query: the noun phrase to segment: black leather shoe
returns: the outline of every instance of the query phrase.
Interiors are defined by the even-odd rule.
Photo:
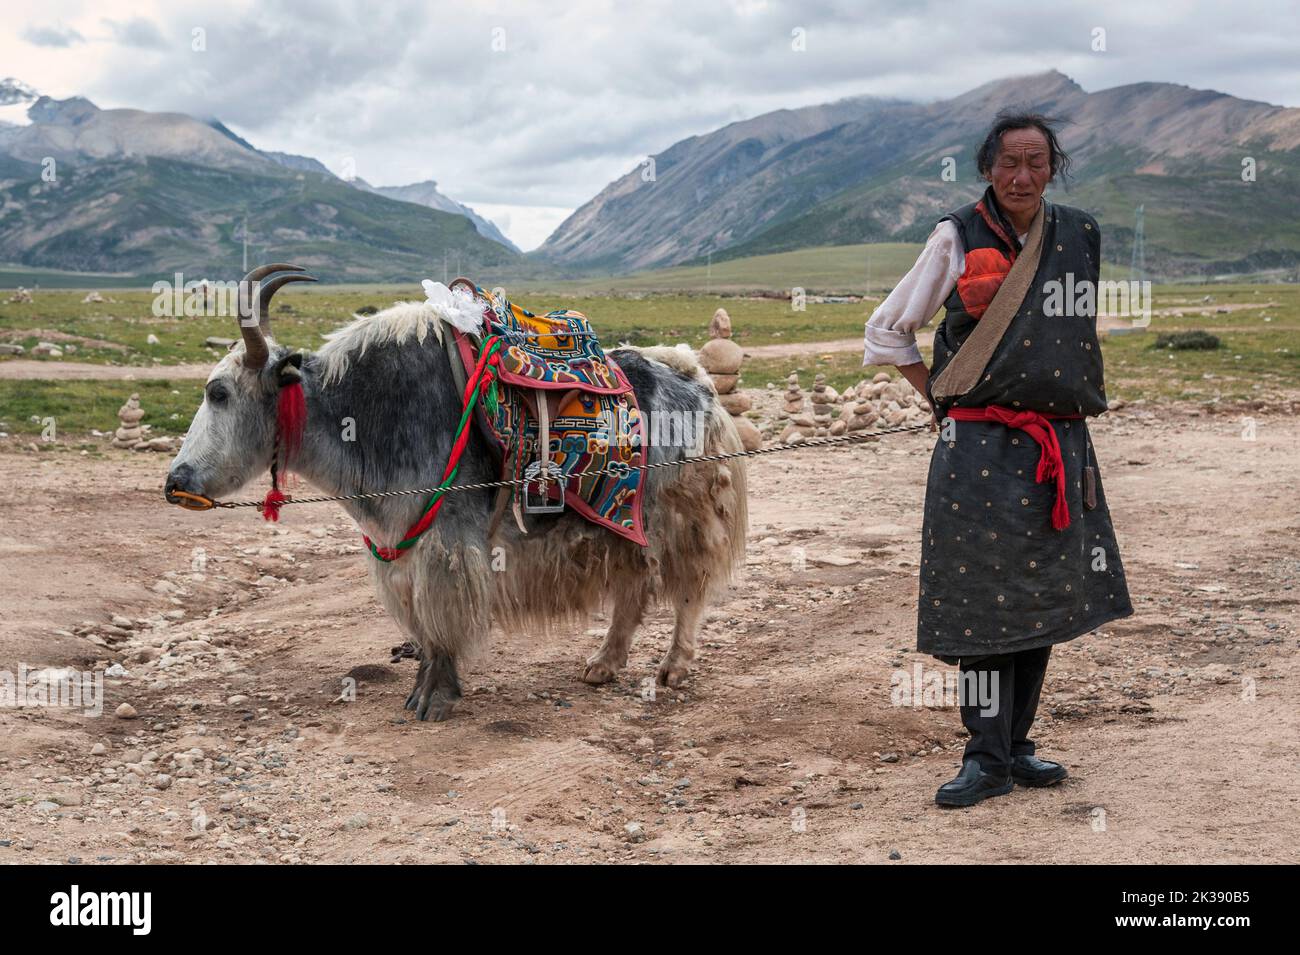
[[[1040,759],[1032,755],[1021,755],[1013,758],[1011,776],[1014,782],[1020,785],[1030,787],[1044,787],[1053,785],[1067,778],[1068,772],[1065,767],[1058,763]]]
[[[971,806],[987,798],[1006,794],[1012,791],[1014,784],[1011,778],[1005,776],[999,777],[983,771],[976,760],[970,759],[963,762],[962,770],[957,777],[940,787],[936,793],[935,800],[938,805],[961,807]]]

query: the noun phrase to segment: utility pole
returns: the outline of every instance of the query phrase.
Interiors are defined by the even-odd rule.
[[[242,233],[243,261],[242,271],[245,275],[249,271],[248,266],[248,236],[247,215],[246,211],[243,218]]]
[[[706,279],[706,294],[711,294],[711,249],[707,254]]]
[[[1134,233],[1130,272],[1130,280],[1135,281],[1142,281],[1145,276],[1144,208],[1144,204],[1140,204],[1136,207]]]

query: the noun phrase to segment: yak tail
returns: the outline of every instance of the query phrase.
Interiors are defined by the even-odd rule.
[[[734,457],[717,463],[718,474],[713,505],[728,537],[729,571],[726,576],[729,581],[744,565],[748,524],[747,493],[747,457]],[[731,416],[715,396],[712,400],[706,429],[704,454],[743,452],[744,448]]]
[[[678,587],[686,589],[698,584],[701,574],[708,580],[707,592],[716,592],[716,586],[730,582],[744,566],[748,522],[747,503],[747,458],[734,457],[710,464],[688,465],[681,469],[682,494],[691,504],[678,500],[683,513],[690,513],[691,505],[711,508],[712,513],[699,513],[692,517],[694,538],[688,532],[676,539],[661,556],[667,564],[672,562],[672,550],[688,550],[696,555],[694,562],[668,573]],[[657,361],[700,383],[709,392],[702,451],[705,455],[742,452],[744,448],[731,416],[720,403],[712,379],[700,363],[697,355],[686,343],[675,346],[652,346],[637,349],[643,356]]]

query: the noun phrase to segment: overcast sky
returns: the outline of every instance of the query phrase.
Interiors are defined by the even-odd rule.
[[[0,44],[0,69],[53,96],[85,95],[102,107],[130,107],[216,117],[259,147],[305,154],[382,186],[435,178],[441,191],[491,217],[521,248],[534,248],[566,215],[612,180],[679,139],[770,110],[869,94],[925,101],[953,96],[992,79],[1057,68],[1091,91],[1137,81],[1169,81],[1287,106],[1300,106],[1300,4],[1292,2],[1091,2],[1060,13],[1053,3],[988,4],[819,0],[812,2],[607,0],[408,2],[325,0],[6,0]],[[1094,52],[1094,29],[1104,28],[1106,51]],[[195,30],[203,30],[206,50],[195,51]]]

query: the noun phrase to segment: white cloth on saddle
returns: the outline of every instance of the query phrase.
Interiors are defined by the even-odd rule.
[[[421,284],[425,292],[428,305],[444,320],[459,330],[467,334],[480,334],[483,329],[484,306],[468,292],[458,287],[454,290],[439,282],[424,280]]]

